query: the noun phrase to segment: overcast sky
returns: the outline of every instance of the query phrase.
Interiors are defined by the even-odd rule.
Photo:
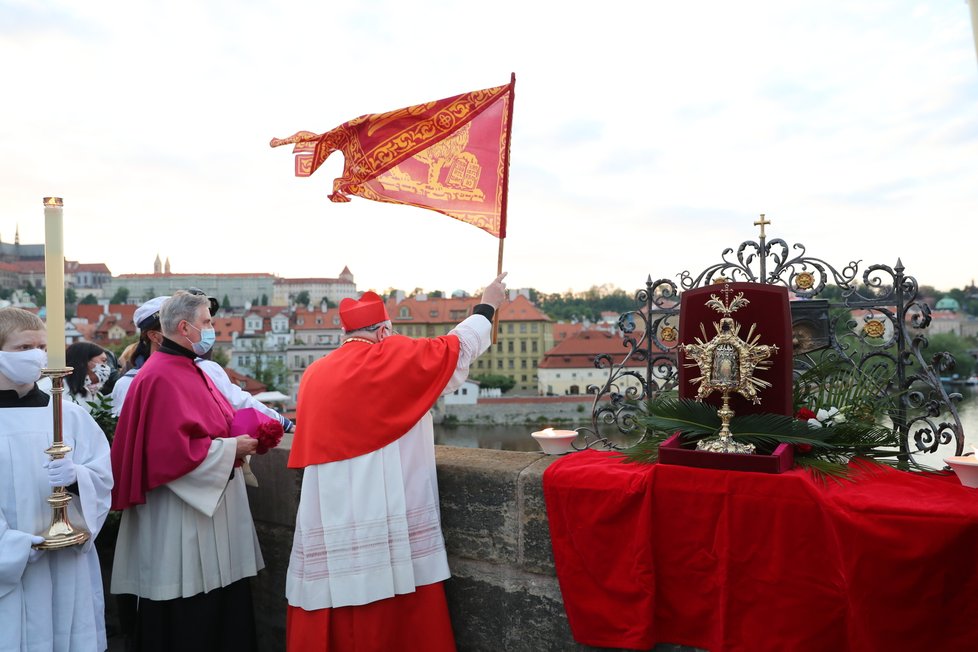
[[[10,243],[18,224],[22,243],[43,241],[42,196],[64,197],[66,256],[82,262],[106,262],[114,273],[150,273],[155,256],[170,257],[173,272],[270,272],[287,277],[336,275],[348,264],[361,288],[476,289],[494,277],[498,244],[489,234],[436,213],[363,200],[334,205],[325,198],[343,167],[338,153],[311,178],[295,179],[290,148],[270,149],[268,141],[301,130],[323,132],[361,114],[385,111],[508,82],[511,70],[517,74],[505,264],[511,285],[558,291],[608,283],[633,291],[651,277],[672,277],[718,262],[723,249],[757,237],[756,216],[764,212],[773,223],[768,232],[836,265],[903,262],[922,284],[959,288],[978,276],[978,64],[965,0],[822,2],[784,0],[732,2],[512,2],[213,0],[36,1],[0,0],[0,60],[4,61],[0,103],[0,239]]]

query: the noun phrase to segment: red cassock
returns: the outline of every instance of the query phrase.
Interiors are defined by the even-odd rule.
[[[348,460],[376,451],[394,442],[413,429],[433,405],[456,371],[460,344],[454,335],[430,339],[415,339],[394,335],[376,344],[350,339],[336,351],[312,364],[303,376],[299,393],[296,431],[288,463],[292,469]],[[442,582],[416,587],[415,591],[363,604],[308,610],[289,605],[286,643],[290,652],[338,650],[455,650],[454,640]]]

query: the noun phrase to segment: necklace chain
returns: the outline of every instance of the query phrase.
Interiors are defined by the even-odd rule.
[[[344,345],[351,342],[361,342],[369,344],[373,344],[374,342],[370,340],[364,338],[356,337],[348,337],[343,343]]]

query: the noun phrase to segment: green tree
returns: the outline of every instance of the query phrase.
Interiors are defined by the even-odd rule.
[[[279,359],[270,359],[265,355],[266,351],[264,340],[258,340],[255,346],[250,351],[255,355],[255,362],[250,368],[250,375],[266,386],[269,391],[281,391],[286,394],[289,390],[288,379],[288,370],[285,364]]]
[[[90,293],[84,296],[79,303],[83,305],[95,305],[99,302],[96,297]]]
[[[956,374],[962,378],[967,378],[975,372],[976,361],[971,352],[978,346],[978,339],[961,337],[953,333],[942,333],[928,337],[928,348],[923,352],[925,360],[929,360],[930,356],[945,351],[954,357],[955,363],[953,370],[941,372],[942,376],[952,375]]]
[[[227,350],[222,347],[216,347],[212,349],[213,352],[210,359],[214,362],[218,364],[223,368],[227,368],[230,362],[230,356]]]
[[[221,306],[223,310],[228,311],[231,309],[231,305],[229,299],[229,297],[226,293],[223,298]]]
[[[115,292],[111,298],[110,301],[111,304],[124,304],[128,301],[129,295],[129,290],[124,287],[119,287]]]
[[[301,305],[307,307],[310,303],[310,296],[308,290],[301,290],[296,296],[295,301],[297,305]]]
[[[77,293],[74,288],[69,287],[65,289],[65,304],[76,304],[78,300]]]
[[[267,294],[262,294],[261,299],[261,305],[263,306],[267,306],[268,304],[268,298]]]
[[[473,376],[472,379],[478,381],[482,388],[499,388],[504,394],[515,386],[515,379],[505,375],[486,374]]]

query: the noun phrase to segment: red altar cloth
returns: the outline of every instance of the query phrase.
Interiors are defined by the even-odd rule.
[[[718,652],[739,650],[824,651],[977,650],[978,638],[978,491],[961,486],[954,474],[910,474],[889,469],[863,473],[857,482],[820,483],[800,469],[778,475],[712,470],[678,466],[627,464],[613,453],[586,451],[560,458],[545,471],[543,481],[557,573],[571,630],[577,642],[594,646],[649,649],[659,642],[690,645]]]

